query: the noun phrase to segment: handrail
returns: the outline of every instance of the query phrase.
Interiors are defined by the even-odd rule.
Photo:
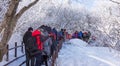
[[[25,54],[22,55],[18,57],[17,56],[17,48],[21,47],[21,52],[23,52],[23,45],[24,47],[23,42],[21,43],[22,45],[17,46],[17,42],[15,42],[15,47],[11,48],[10,49],[8,44],[6,48],[7,48],[7,50],[6,57],[7,55],[6,61],[10,60],[9,59],[9,51],[14,50],[15,50],[15,54],[14,57],[16,57],[16,58],[5,64],[4,66],[6,66],[12,63],[16,60],[20,58],[25,56]]]
[[[7,50],[14,50],[12,49],[18,48],[23,46],[25,45],[19,45],[21,46],[17,46],[9,49]]]
[[[22,62],[19,66],[22,66],[25,62],[26,64],[26,60]]]
[[[16,58],[4,65],[2,66],[6,66],[10,64],[16,60],[20,58],[25,56],[25,54]]]

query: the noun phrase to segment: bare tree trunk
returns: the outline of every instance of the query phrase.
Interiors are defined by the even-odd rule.
[[[9,10],[8,8],[6,15],[5,16],[4,22],[3,20],[1,27],[0,25],[1,28],[0,29],[1,32],[4,28],[5,30],[4,31],[3,38],[1,40],[0,44],[0,48],[1,48],[3,49],[0,49],[0,61],[2,61],[2,58],[3,56],[6,52],[6,48],[2,48],[3,47],[6,46],[6,45],[8,42],[13,32],[15,27],[16,27],[16,24],[18,20],[26,10],[27,10],[38,2],[40,0],[36,0],[28,5],[26,8],[26,6],[21,9],[17,15],[16,12],[16,11],[19,4],[19,0],[13,0],[9,1],[11,2],[9,6]]]

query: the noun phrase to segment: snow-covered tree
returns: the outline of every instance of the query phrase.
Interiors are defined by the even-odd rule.
[[[92,11],[94,16],[98,17],[100,21],[98,22],[101,22],[97,25],[96,26],[98,30],[99,30],[101,34],[99,35],[96,35],[102,40],[99,40],[100,43],[104,45],[105,44],[106,44],[111,47],[116,45],[116,44],[119,40],[120,39],[119,36],[120,36],[119,33],[120,20],[119,16],[120,10],[119,9],[119,5],[114,3],[116,3],[116,1],[109,0],[111,1],[103,0],[105,1],[100,1],[98,2],[100,3],[96,2],[97,6],[96,4],[95,7],[94,6]],[[99,36],[101,35],[102,37]]]
[[[4,33],[3,34],[3,35],[0,42],[0,47],[4,49],[1,49],[0,52],[0,60],[1,62],[2,58],[6,51],[6,48],[4,48],[9,40],[17,23],[18,19],[21,17],[24,12],[37,3],[39,0],[36,0],[31,3],[27,6],[23,7],[17,14],[18,5],[19,7],[20,0],[9,0],[9,4],[8,2],[9,5],[4,18],[1,24],[0,25],[0,32]]]

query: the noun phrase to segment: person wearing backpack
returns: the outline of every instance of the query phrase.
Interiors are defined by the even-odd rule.
[[[56,37],[56,41],[57,40],[57,36],[58,32],[56,29],[57,28],[53,28],[52,30]]]
[[[42,62],[42,53],[43,45],[42,47],[43,43],[42,44],[40,37],[41,39],[41,32],[38,28],[37,30],[33,31],[32,35],[35,39],[35,43],[37,51],[41,52],[39,53],[34,55],[36,59],[36,61],[35,66],[41,66]]]
[[[83,34],[81,30],[78,34],[78,38],[81,39],[82,39]]]
[[[73,33],[72,38],[78,38],[78,31],[75,31],[75,33]]]
[[[23,42],[25,46],[25,50],[26,58],[26,66],[29,66],[29,62],[31,58],[28,51],[27,50],[27,45],[28,47],[27,40],[32,37],[32,33],[33,29],[32,27],[29,27],[27,31],[25,33],[23,37]],[[32,63],[30,64],[33,65]],[[32,60],[30,61],[32,62]]]
[[[89,31],[88,32],[88,36],[87,34],[88,41],[91,35],[91,32]]]
[[[60,29],[62,30],[58,32],[58,40],[62,40],[64,37],[63,33],[63,29]]]
[[[86,32],[84,32],[83,35],[83,40],[87,42],[87,37],[88,33]]]
[[[56,35],[52,30],[51,35],[53,36],[50,37],[52,41],[51,50],[51,57],[53,54],[56,49],[57,43],[56,45],[57,42]]]
[[[39,28],[32,33],[32,36],[35,37],[36,40],[35,40],[35,46],[37,46],[37,51],[39,51],[39,53],[36,52],[34,55],[36,59],[36,63],[35,63],[35,66],[41,66],[43,61],[43,56],[42,56],[42,52],[44,51],[44,48],[43,45],[45,41],[51,36],[49,33],[46,37],[44,34],[45,34],[45,32],[43,32],[44,31],[43,29]],[[43,30],[43,31],[42,31]]]

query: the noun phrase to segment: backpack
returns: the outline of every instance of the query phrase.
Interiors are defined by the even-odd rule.
[[[87,37],[87,32],[84,32],[83,35],[84,38]]]
[[[36,38],[32,36],[33,37],[30,37],[27,41],[26,49],[30,56],[33,56],[37,54],[41,53],[41,50],[40,52],[36,43]]]

